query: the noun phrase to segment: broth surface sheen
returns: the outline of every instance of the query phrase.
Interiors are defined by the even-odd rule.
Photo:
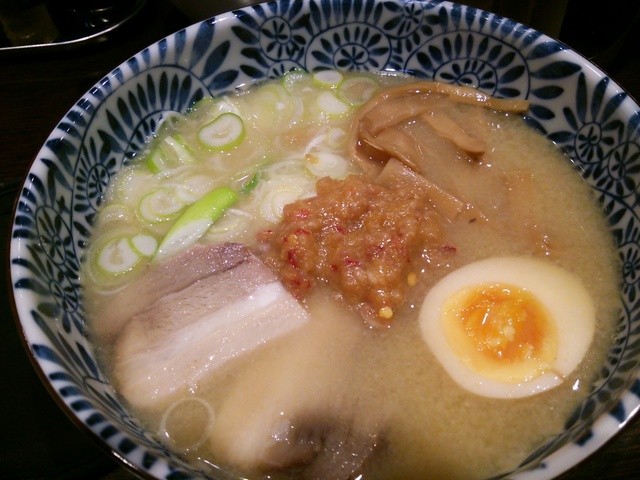
[[[151,432],[189,461],[205,469],[216,464],[250,478],[309,478],[302,469],[295,474],[226,463],[233,457],[218,440],[237,414],[228,404],[244,403],[249,411],[270,401],[273,411],[303,404],[303,412],[379,434],[377,446],[358,471],[364,480],[420,478],[483,479],[515,469],[530,453],[564,430],[564,424],[589,391],[600,370],[613,337],[618,306],[618,259],[606,222],[588,186],[556,147],[526,125],[520,115],[444,100],[449,118],[487,146],[481,156],[463,154],[436,135],[425,137],[422,148],[432,153],[424,175],[429,181],[482,212],[485,221],[441,220],[443,253],[424,257],[404,302],[383,325],[371,324],[322,282],[301,300],[311,319],[302,326],[234,358],[208,373],[205,378],[151,407],[133,407],[134,413]],[[296,72],[235,95],[200,101],[188,114],[167,119],[145,153],[119,172],[105,196],[82,270],[89,325],[103,365],[118,390],[119,382],[114,368],[119,333],[100,323],[114,296],[135,282],[154,262],[154,248],[135,247],[131,265],[115,275],[101,267],[99,257],[105,245],[116,245],[120,239],[160,243],[185,208],[216,187],[229,186],[239,192],[238,201],[197,240],[201,243],[237,242],[248,246],[276,272],[268,245],[260,238],[279,223],[284,205],[314,197],[316,180],[328,175],[340,181],[352,174],[363,175],[361,167],[348,156],[349,127],[359,107],[376,92],[415,80],[397,76],[346,72],[334,86],[311,75]],[[596,328],[591,347],[577,369],[556,389],[520,399],[487,398],[468,392],[452,380],[432,354],[420,334],[418,313],[426,292],[448,273],[475,260],[504,255],[534,256],[550,260],[580,278],[596,305]],[[239,144],[216,150],[202,144],[197,131],[224,113],[233,113],[244,121],[245,134]],[[180,427],[167,432],[167,410],[173,406],[172,418],[179,418]],[[413,135],[420,126],[408,120],[401,128]],[[193,418],[175,409],[181,404],[194,412]],[[151,165],[149,159],[159,152],[163,155]]]

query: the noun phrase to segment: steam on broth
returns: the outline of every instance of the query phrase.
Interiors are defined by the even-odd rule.
[[[617,303],[618,259],[604,219],[587,186],[554,145],[526,126],[520,115],[526,104],[494,99],[462,89],[393,75],[328,72],[309,74],[296,71],[237,94],[199,101],[188,114],[167,117],[143,156],[116,174],[99,211],[83,271],[89,325],[112,383],[144,424],[171,448],[202,469],[215,464],[250,478],[486,478],[516,468],[530,453],[560,431],[597,376],[613,334]],[[525,259],[547,264],[575,280],[584,293],[573,334],[584,333],[584,351],[568,354],[554,311],[548,304],[576,297],[557,287],[552,300],[543,300],[535,332],[552,359],[532,363],[538,344],[528,339],[508,361],[528,364],[495,375],[495,359],[487,362],[478,383],[503,382],[495,391],[472,392],[456,380],[434,346],[421,309],[425,296],[458,269],[493,257]],[[467,329],[456,338],[499,357],[519,326],[520,300],[516,297],[501,314],[493,305],[482,311],[495,323],[489,334],[457,314]],[[510,268],[507,285],[491,276],[479,286],[498,285],[502,291],[531,290],[529,268]],[[556,381],[541,387],[534,378],[551,374]],[[513,394],[511,384],[533,385],[525,393]],[[565,370],[553,362],[573,354]]]

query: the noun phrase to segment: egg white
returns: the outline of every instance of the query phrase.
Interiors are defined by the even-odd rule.
[[[526,257],[493,257],[468,264],[452,272],[439,281],[428,293],[420,310],[419,318],[421,332],[425,341],[437,359],[454,381],[467,390],[483,396],[497,398],[518,398],[537,394],[558,386],[577,367],[589,348],[595,331],[595,307],[592,299],[579,278],[566,270],[546,260]],[[492,284],[503,284],[516,286],[529,292],[545,307],[556,327],[558,351],[551,367],[534,378],[524,379],[517,382],[506,382],[487,378],[466,364],[455,352],[446,337],[444,331],[443,306],[450,297],[463,289]]]

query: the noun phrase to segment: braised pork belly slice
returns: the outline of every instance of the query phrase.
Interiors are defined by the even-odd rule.
[[[96,312],[96,319],[94,323],[94,331],[99,337],[109,339],[120,333],[128,321],[135,315],[149,308],[155,302],[167,295],[181,290],[206,277],[232,268],[245,261],[250,254],[250,250],[243,245],[235,243],[226,243],[222,244],[204,245],[199,244],[161,263],[153,264],[139,277],[113,296],[105,307]]]
[[[308,320],[309,314],[282,286],[276,277],[257,257],[247,250],[245,259],[228,268],[221,268],[206,276],[155,301],[145,310],[134,315],[126,325],[116,344],[114,373],[122,394],[132,404],[138,406],[150,406],[167,398],[183,388],[194,388],[205,375],[230,360],[296,328]],[[174,270],[172,277],[179,277],[182,272]]]
[[[322,295],[311,296],[306,305],[314,318],[303,327],[291,333],[286,350],[269,352],[250,368],[238,372],[216,411],[216,420],[212,423],[208,442],[221,465],[232,465],[247,473],[250,478],[294,478],[302,480],[346,480],[356,478],[385,452],[387,427],[390,421],[387,409],[371,407],[369,395],[361,395],[359,369],[352,369],[356,357],[361,356],[360,341],[372,332],[364,332],[356,319],[358,314]]]

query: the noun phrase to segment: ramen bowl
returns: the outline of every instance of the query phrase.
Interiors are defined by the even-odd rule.
[[[620,282],[621,307],[615,337],[597,383],[566,423],[564,431],[530,454],[509,476],[514,478],[543,479],[554,477],[593,453],[627,423],[640,405],[640,303],[640,207],[637,192],[640,181],[640,108],[611,78],[567,46],[521,24],[478,9],[441,1],[361,0],[304,0],[271,2],[224,13],[180,31],[153,44],[108,73],[73,106],[50,135],[32,165],[18,201],[12,230],[10,265],[16,312],[30,354],[58,403],[85,429],[111,450],[115,457],[139,474],[150,478],[235,478],[222,470],[200,471],[170,451],[129,412],[103,372],[86,328],[80,273],[83,255],[101,199],[113,175],[140,152],[163,118],[174,112],[184,112],[199,99],[279,76],[295,68],[313,71],[320,69],[400,71],[443,82],[472,86],[497,97],[529,100],[527,122],[565,151],[598,197],[608,220],[623,267]]]

